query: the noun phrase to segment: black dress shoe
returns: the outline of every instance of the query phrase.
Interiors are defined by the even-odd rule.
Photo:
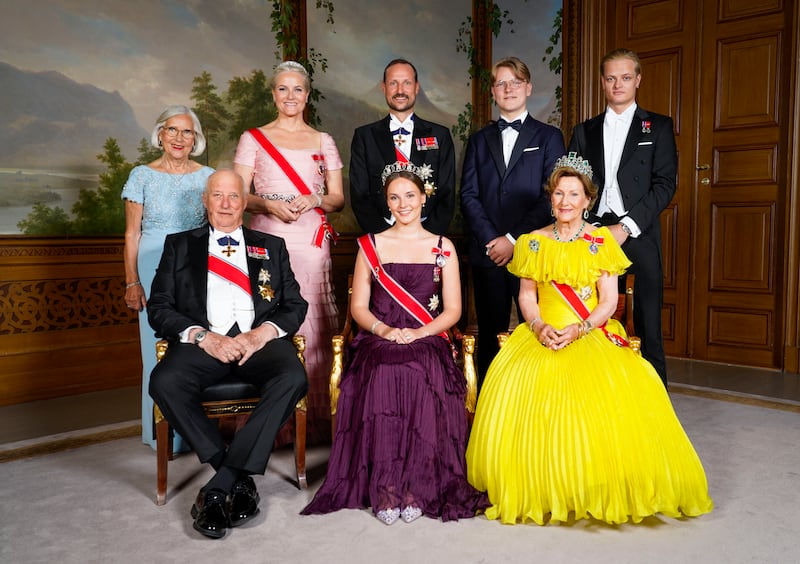
[[[235,527],[243,524],[255,517],[260,511],[258,506],[260,498],[253,480],[250,476],[246,476],[236,481],[231,492],[231,501],[229,517],[231,527]]]
[[[213,538],[221,538],[226,534],[229,523],[227,507],[227,493],[217,489],[212,489],[207,491],[201,490],[198,495],[195,502],[192,507],[191,514],[194,519],[193,528],[205,536]]]

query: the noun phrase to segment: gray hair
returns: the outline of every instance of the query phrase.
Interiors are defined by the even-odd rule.
[[[197,116],[191,109],[183,105],[170,105],[159,116],[151,133],[150,141],[152,146],[156,148],[160,148],[158,135],[169,119],[176,116],[185,115],[189,116],[192,120],[194,133],[194,145],[190,156],[199,156],[205,151],[206,145],[206,140],[201,125]]]
[[[293,61],[284,61],[276,66],[269,83],[270,90],[275,90],[277,78],[282,72],[295,72],[301,74],[304,79],[304,86],[307,91],[311,90],[310,82],[311,84],[310,76],[307,70],[300,63]]]

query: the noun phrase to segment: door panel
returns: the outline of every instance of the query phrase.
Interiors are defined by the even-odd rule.
[[[692,358],[778,368],[781,364],[780,315],[782,299],[778,282],[781,278],[783,216],[776,212],[785,188],[780,171],[784,168],[778,148],[782,136],[780,94],[788,94],[786,68],[783,53],[784,14],[780,5],[772,1],[738,1],[704,2],[702,32],[700,37],[701,71],[698,123],[698,164],[711,162],[712,168],[698,175],[694,236],[697,242],[694,269],[692,324],[696,327],[690,349]]]

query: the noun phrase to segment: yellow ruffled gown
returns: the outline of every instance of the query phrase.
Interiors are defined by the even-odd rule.
[[[482,388],[466,455],[469,482],[480,491],[487,491],[492,505],[485,514],[504,523],[562,521],[592,517],[610,523],[637,522],[658,512],[671,517],[699,515],[713,510],[703,466],[676,416],[664,386],[652,366],[629,348],[616,346],[598,329],[557,352],[543,346],[525,322],[518,326],[491,364]],[[515,275],[536,280],[541,318],[558,329],[580,320],[548,281],[553,280],[573,286],[591,311],[597,304],[596,282],[603,271],[621,275],[630,263],[609,231],[604,226],[591,234],[604,240],[594,248],[584,239],[563,243],[532,233],[519,237],[509,269]],[[606,328],[619,335],[626,336],[620,324],[611,319]]]

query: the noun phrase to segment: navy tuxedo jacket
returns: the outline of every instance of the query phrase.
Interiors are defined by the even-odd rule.
[[[153,283],[147,309],[149,322],[158,337],[178,341],[180,332],[193,325],[208,327],[207,308],[208,252],[209,228],[205,226],[167,236],[162,256]],[[248,257],[247,261],[255,314],[253,328],[270,321],[291,335],[296,332],[305,318],[307,303],[300,294],[299,286],[290,267],[289,256],[283,239],[243,227],[244,241],[238,248],[236,252],[246,252],[246,246],[265,248],[268,254],[268,259]],[[259,294],[258,275],[263,268],[271,275],[269,284],[276,294],[269,302]]]
[[[351,205],[359,225],[366,233],[382,232],[390,226],[384,219],[391,217],[382,188],[381,176],[385,166],[397,161],[393,139],[389,129],[390,118],[387,114],[382,120],[356,128],[352,139],[349,172]],[[447,127],[421,119],[415,113],[410,161],[417,166],[426,164],[430,166],[433,174],[429,180],[434,183],[436,193],[428,198],[422,212],[423,226],[428,230],[437,234],[446,234],[450,222],[453,216],[455,203],[455,159],[452,138]],[[435,139],[438,148],[419,149],[417,139]]]
[[[507,233],[516,238],[523,234],[542,227],[551,221],[549,198],[544,190],[547,181],[557,159],[565,154],[563,135],[559,129],[536,120],[528,115],[521,128],[508,165],[504,161],[501,135],[494,121],[472,135],[468,141],[462,173],[460,195],[462,212],[470,234],[469,245],[469,257],[471,265],[489,267],[496,266],[485,254],[485,247],[488,242]]]
[[[617,177],[627,215],[636,222],[642,232],[642,236],[653,236],[660,239],[660,225],[659,216],[673,198],[676,189],[677,157],[672,118],[637,108],[621,156]],[[605,112],[575,126],[568,151],[574,151],[592,164],[594,180],[599,189],[598,202],[602,196],[606,179],[603,136]],[[599,203],[594,203],[595,212]]]

